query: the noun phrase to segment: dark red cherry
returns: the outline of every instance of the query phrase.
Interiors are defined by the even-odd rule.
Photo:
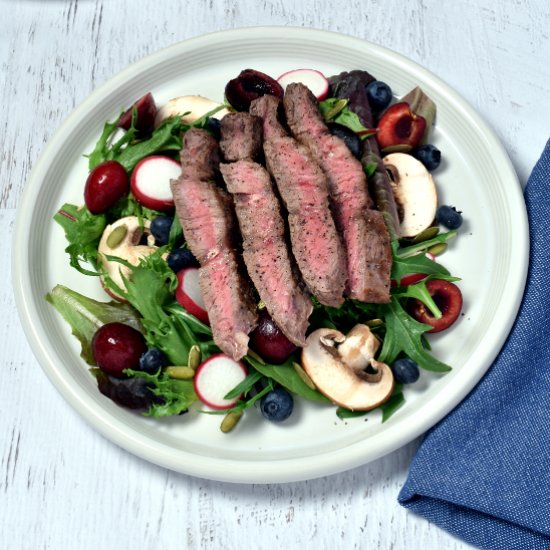
[[[123,114],[118,123],[118,127],[128,130],[131,126],[134,109],[136,110],[136,116],[135,127],[139,135],[141,136],[150,134],[154,128],[154,123],[157,112],[157,108],[152,93],[147,93],[139,99]]]
[[[289,341],[278,326],[265,309],[260,312],[258,325],[254,331],[250,334],[250,347],[260,355],[266,362],[276,364],[282,363],[297,349],[296,345]]]
[[[379,144],[382,149],[397,145],[407,145],[414,148],[419,144],[424,134],[426,127],[426,121],[423,117],[412,112],[409,104],[405,102],[401,102],[393,105],[388,108],[381,117],[378,124],[378,131],[376,138]]]
[[[228,102],[238,111],[248,111],[251,102],[261,96],[266,95],[274,95],[282,100],[284,93],[282,86],[276,80],[264,73],[251,69],[244,69],[236,78],[229,81],[225,89],[225,95]]]
[[[119,200],[129,193],[130,186],[128,174],[122,165],[116,161],[110,160],[100,164],[91,171],[85,184],[84,193],[84,199],[87,207],[92,214],[100,214],[105,212]]]
[[[124,377],[124,370],[127,369],[139,370],[139,361],[142,354],[146,352],[147,348],[144,337],[140,332],[126,324],[116,322],[112,322],[104,325],[97,330],[92,339],[91,347],[93,356],[99,368],[106,373],[118,377]]]
[[[452,325],[458,318],[462,309],[463,301],[462,294],[459,288],[451,282],[437,279],[433,279],[426,283],[426,287],[442,314],[441,319],[436,319],[424,303],[416,299],[410,299],[407,304],[407,309],[411,316],[420,322],[434,327],[428,332],[433,333],[441,331]]]

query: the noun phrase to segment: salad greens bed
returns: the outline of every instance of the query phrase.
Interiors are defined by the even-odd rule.
[[[110,322],[124,323],[142,331],[148,347],[161,349],[172,366],[188,365],[191,351],[203,359],[220,352],[213,340],[210,327],[189,313],[175,300],[174,294],[178,281],[164,258],[184,238],[176,215],[171,228],[169,242],[141,260],[138,266],[132,266],[120,258],[108,257],[132,269],[131,277],[124,279],[125,288],[118,287],[109,276],[99,259],[98,244],[106,226],[125,216],[137,216],[141,221],[152,220],[161,213],[144,207],[130,194],[105,213],[93,214],[84,206],[64,204],[53,218],[64,230],[68,244],[66,250],[71,266],[86,276],[101,276],[105,288],[122,295],[127,303],[115,301],[99,302],[61,285],[56,286],[46,297],[67,322],[80,342],[82,359],[89,365],[101,391],[119,403],[139,409],[147,416],[161,417],[185,413],[198,399],[192,381],[173,378],[165,368],[153,374],[137,370],[127,370],[128,379],[114,380],[96,367],[90,343],[97,329]],[[432,355],[425,335],[432,327],[417,321],[408,313],[405,304],[407,299],[415,298],[423,302],[436,317],[441,314],[425,284],[433,278],[456,281],[442,264],[434,261],[424,254],[432,247],[455,237],[457,231],[447,231],[422,242],[392,240],[392,279],[398,282],[406,275],[416,273],[427,274],[426,278],[414,284],[392,287],[390,304],[377,305],[348,300],[339,308],[324,307],[313,298],[314,310],[310,319],[311,330],[324,327],[337,329],[345,333],[358,323],[367,324],[382,342],[377,359],[390,365],[401,356],[409,357],[424,370],[443,374],[452,368]],[[90,170],[107,160],[116,160],[129,172],[145,157],[160,153],[177,157],[182,145],[182,136],[191,126],[209,129],[208,121],[214,110],[192,124],[182,123],[179,116],[167,119],[145,139],[138,136],[134,124],[119,137],[119,119],[106,123],[93,151],[87,156]],[[252,351],[245,358],[249,375],[225,397],[243,396],[230,410],[202,411],[214,414],[240,414],[253,405],[264,395],[279,385],[301,398],[332,406],[331,402],[305,379],[299,365],[299,356],[294,354],[282,364],[269,364]],[[365,136],[370,135],[344,100],[332,98],[319,103],[326,121],[335,121]],[[380,408],[384,422],[405,402],[402,384],[396,384],[392,395]],[[337,407],[336,414],[342,419],[368,413]],[[377,166],[366,165],[365,171],[371,178]]]

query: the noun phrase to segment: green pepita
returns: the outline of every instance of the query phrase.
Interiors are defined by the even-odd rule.
[[[188,359],[188,367],[189,367],[194,370],[200,365],[201,359],[201,354],[200,347],[197,345],[193,345],[190,350],[189,352]]]
[[[371,319],[365,323],[369,328],[373,328],[382,325],[384,323],[382,319]]]
[[[119,246],[126,236],[128,231],[127,225],[123,224],[115,228],[110,234],[107,238],[106,243],[110,249],[114,249]]]
[[[232,411],[225,416],[221,423],[220,428],[223,433],[227,433],[233,430],[240,420],[243,414],[243,411]]]
[[[296,372],[304,383],[311,389],[314,390],[317,388],[309,376],[305,371],[299,363],[293,362],[293,366]]]
[[[447,243],[438,243],[429,248],[428,249],[427,251],[435,256],[438,256],[442,254],[446,251],[448,247]]]
[[[170,366],[166,368],[166,373],[172,378],[182,380],[189,380],[193,378],[195,373],[195,370],[187,366]]]
[[[435,226],[430,226],[421,232],[412,239],[413,243],[417,244],[431,239],[438,235],[439,231],[439,228]]]
[[[261,364],[264,365],[266,364],[264,360],[255,352],[249,348],[247,352],[248,355],[257,361]]]

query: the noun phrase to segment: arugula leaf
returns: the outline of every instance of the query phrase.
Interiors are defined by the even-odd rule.
[[[418,322],[407,313],[396,296],[392,296],[389,304],[378,305],[379,316],[385,320],[385,326],[386,330],[378,360],[391,365],[402,352],[416,362],[420,367],[432,372],[450,372],[451,367],[432,356],[422,345],[422,335],[433,328],[428,325]]]
[[[50,304],[54,306],[71,327],[73,335],[77,337],[81,344],[81,356],[89,365],[95,365],[91,350],[91,341],[98,328],[107,323],[120,322],[141,330],[140,317],[136,310],[129,305],[113,301],[107,302],[99,302],[76,292],[62,285],[58,285],[44,297]]]
[[[430,275],[437,275],[441,278],[449,275],[449,271],[441,264],[430,259],[424,254],[418,254],[414,256],[403,258],[397,255],[394,255],[392,266],[391,275],[392,278],[399,283],[405,275],[415,273],[420,273]]]
[[[257,371],[253,371],[240,383],[236,386],[224,396],[224,399],[229,400],[234,398],[242,394],[246,396],[256,383],[260,381],[264,377]]]
[[[292,364],[294,358],[289,358],[285,363],[278,365],[272,365],[264,364],[247,354],[243,359],[256,370],[266,377],[275,381],[293,393],[309,400],[324,403],[331,403],[329,399],[316,390],[314,390],[307,386],[297,373]]]
[[[162,398],[163,402],[157,403],[152,403],[150,409],[144,413],[145,416],[160,417],[176,415],[186,411],[198,399],[193,386],[193,382],[188,380],[182,380],[171,378],[166,372],[161,369],[155,374],[149,374],[145,372],[128,369],[125,372],[128,376],[140,378],[147,380],[150,391],[155,395]]]
[[[449,239],[454,238],[457,234],[457,230],[452,230],[447,232],[439,234],[431,239],[405,247],[396,250],[396,255],[402,260],[426,251],[436,244],[447,242]]]
[[[364,323],[376,316],[377,311],[374,305],[354,300],[346,299],[344,303],[339,308],[335,308],[321,305],[318,301],[313,300],[314,306],[314,310],[310,318],[310,328],[313,330],[319,328],[330,328],[339,330],[345,334],[358,323]]]
[[[92,215],[87,208],[65,203],[61,208],[54,216],[54,220],[63,228],[67,240],[69,244],[65,250],[70,255],[70,265],[85,275],[98,276],[97,271],[99,267],[98,252],[97,248],[102,234],[107,222],[104,215]],[[82,267],[80,262],[85,262],[90,264],[96,271],[92,271]]]

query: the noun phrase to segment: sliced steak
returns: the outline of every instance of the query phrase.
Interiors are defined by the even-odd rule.
[[[191,128],[185,135],[181,156],[184,169],[181,177],[171,182],[176,209],[188,246],[200,263],[199,282],[216,345],[224,352],[237,360],[244,356],[248,349],[248,334],[255,328],[257,321],[256,307],[252,295],[251,285],[243,270],[233,244],[233,238],[236,224],[228,195],[216,186],[212,180],[218,168],[212,158],[216,157],[217,143],[206,131]]]
[[[228,164],[221,164],[220,169],[229,191],[233,196],[236,211],[243,240],[243,256],[249,274],[259,294],[271,316],[288,339],[299,346],[305,346],[305,334],[308,327],[308,319],[313,307],[308,295],[302,290],[294,273],[285,238],[285,228],[278,201],[273,189],[269,173],[260,165],[252,161],[243,160]]]
[[[293,135],[302,143],[307,146],[327,176],[336,225],[342,236],[346,250],[348,276],[347,287],[347,295],[351,298],[366,302],[381,303],[389,303],[389,288],[391,265],[391,250],[389,236],[385,225],[369,227],[369,222],[374,218],[369,214],[374,205],[368,193],[366,178],[360,163],[352,154],[342,140],[331,135],[323,120],[316,100],[308,88],[300,84],[291,84],[285,89],[284,104],[287,122]],[[381,251],[384,251],[384,261],[380,260]]]
[[[247,159],[255,159],[261,154],[262,146],[262,142],[261,133],[262,123],[260,119],[245,112],[229,113],[222,118],[220,129],[221,133],[220,146],[224,159],[228,162]]]
[[[250,110],[263,119],[264,149],[267,167],[274,178],[287,210],[291,241],[293,253],[305,283],[310,291],[322,304],[338,308],[343,302],[343,294],[347,276],[345,252],[332,217],[329,206],[327,178],[307,148],[288,135],[276,118],[280,101],[272,96],[264,96],[252,102]]]

